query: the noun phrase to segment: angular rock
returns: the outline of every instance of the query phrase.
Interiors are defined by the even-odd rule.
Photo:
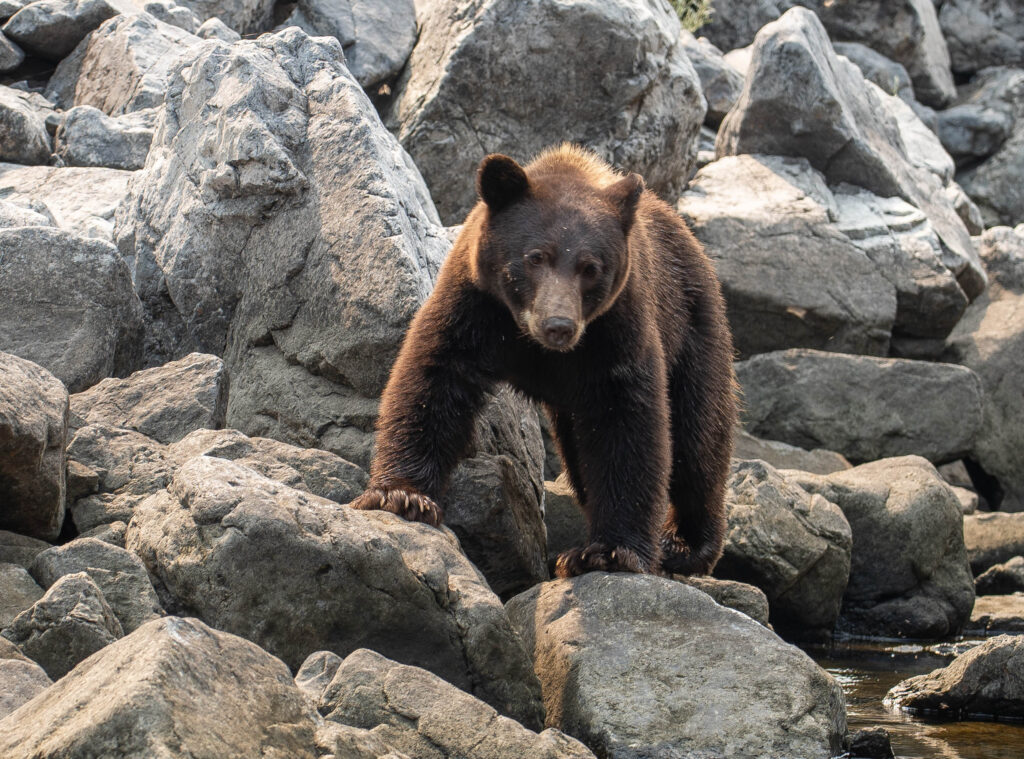
[[[88,424],[97,423],[134,430],[163,444],[177,442],[195,430],[220,428],[224,425],[228,392],[228,377],[222,360],[215,356],[194,353],[164,366],[137,372],[124,379],[108,379],[71,398],[72,427],[77,429]]]
[[[201,20],[207,20],[213,17],[219,18],[225,25],[241,34],[251,34],[264,31],[271,26],[274,4],[273,0],[181,0],[180,4],[192,10]]]
[[[702,576],[688,576],[674,575],[673,579],[698,589],[710,596],[720,605],[742,612],[762,625],[769,626],[769,602],[764,592],[758,587],[745,583]]]
[[[836,53],[845,57],[856,65],[865,79],[872,82],[888,94],[897,96],[910,104],[914,99],[914,91],[910,76],[903,65],[887,57],[871,47],[857,42],[833,42],[833,48]]]
[[[425,759],[482,759],[501,756],[526,756],[540,759],[585,758],[594,756],[586,747],[556,729],[549,728],[538,734],[497,713],[489,706],[425,670],[392,661],[371,650],[359,649],[336,664],[335,672],[316,698],[318,711],[329,721],[369,730],[388,745],[410,756]]]
[[[21,660],[9,658],[0,658],[0,720],[44,691],[52,682],[43,669],[37,664],[29,660]]]
[[[165,618],[148,624],[85,662],[18,713],[4,721],[0,736],[0,753],[12,759],[25,759],[51,751],[69,759],[111,755],[133,759],[187,754],[196,757],[262,756],[313,759],[315,715],[292,682],[287,666],[253,644],[229,634],[214,630],[195,619]]]
[[[116,16],[106,21],[94,31],[58,66],[47,87],[46,97],[63,109],[86,105],[93,106],[110,117],[162,106],[172,67],[179,55],[189,50],[199,50],[210,44],[184,30],[161,21],[147,13]]]
[[[295,25],[312,36],[331,36],[337,38],[344,48],[347,67],[360,85],[368,90],[397,76],[411,53],[417,37],[416,9],[413,0],[298,0],[292,13],[285,22],[285,26]]]
[[[990,275],[990,287],[969,309],[948,338],[943,358],[967,366],[980,377],[983,390],[983,421],[971,456],[989,476],[997,479],[1001,496],[991,495],[989,507],[1006,511],[1024,511],[1024,405],[1021,401],[1024,388],[1021,369],[1024,352],[1024,228],[995,227],[985,232],[977,242]]]
[[[642,173],[649,187],[669,197],[676,196],[688,177],[695,158],[697,133],[706,113],[700,82],[683,49],[679,21],[667,3],[650,3],[645,0],[588,0],[567,4],[554,0],[526,3],[515,0],[437,0],[421,12],[419,38],[403,74],[397,82],[385,119],[423,174],[445,223],[460,223],[476,200],[472,178],[482,156],[496,151],[524,160],[564,140],[592,148],[620,169]],[[602,39],[600,47],[580,44],[584,39]],[[501,98],[480,97],[480,92],[502,92]]]
[[[32,576],[45,587],[52,587],[61,577],[81,572],[87,574],[100,589],[125,633],[130,633],[145,623],[161,615],[162,611],[144,566],[137,556],[127,550],[87,536],[47,550],[36,556],[30,569]]]
[[[118,221],[119,248],[134,264],[136,281],[151,318],[148,357],[158,363],[178,356],[183,345],[224,356],[232,384],[227,423],[250,434],[271,436],[307,447],[323,447],[361,464],[368,464],[377,400],[410,319],[426,296],[449,244],[424,186],[408,156],[382,126],[371,103],[344,67],[340,44],[292,29],[227,46],[208,43],[193,57],[180,58],[170,76],[166,121],[154,141],[146,167],[137,177]],[[208,102],[219,104],[211,115]]]
[[[1012,130],[989,158],[978,165],[963,170],[957,177],[964,190],[979,207],[987,226],[1001,224],[1014,225],[1024,222],[1024,189],[1018,180],[1024,170],[1024,71],[1020,68],[994,68],[980,73],[971,83],[965,93],[965,105],[978,105],[1012,118]]]
[[[0,629],[9,627],[16,617],[31,606],[43,596],[44,592],[32,578],[25,568],[15,564],[7,563],[0,563]]]
[[[966,626],[966,633],[978,635],[994,635],[1006,633],[1024,634],[1024,593],[1017,592],[1012,594],[981,596],[977,597],[970,619]]]
[[[54,539],[59,535],[65,512],[65,449],[68,433],[68,394],[62,383],[39,365],[6,353],[0,353],[0,505],[0,526],[33,536]],[[0,561],[10,561],[4,548],[0,548]],[[0,274],[8,272],[0,259]],[[5,290],[0,278],[0,293]]]
[[[105,168],[59,168],[43,166],[28,167],[11,164],[0,164],[0,196],[7,201],[30,207],[49,218],[50,225],[84,236],[112,240],[112,223],[116,207],[126,195],[130,172]]]
[[[743,85],[743,76],[725,61],[722,51],[709,42],[705,37],[697,38],[684,29],[681,33],[682,46],[700,80],[702,90],[708,106],[705,121],[708,125],[717,128],[725,116],[739,98]]]
[[[829,474],[851,468],[850,462],[840,454],[823,449],[807,450],[778,441],[758,439],[738,426],[734,431],[733,458],[746,461],[753,460],[760,460],[778,469],[792,469],[819,474]]]
[[[52,226],[53,222],[49,217],[27,206],[10,202],[5,200],[0,200],[0,229],[25,226]]]
[[[713,13],[711,22],[698,30],[722,50],[729,51],[750,45],[761,28],[795,5],[802,4],[797,0],[715,0],[712,5]]]
[[[961,505],[961,509],[964,514],[972,514],[976,512],[979,506],[980,498],[976,492],[961,487],[951,486]]]
[[[100,525],[82,533],[79,538],[95,538],[111,545],[124,548],[127,524],[121,521],[117,521],[106,524]]]
[[[916,456],[880,460],[826,476],[787,472],[787,477],[808,492],[820,494],[841,508],[853,533],[852,563],[839,624],[840,630],[856,634],[896,637],[935,638],[957,634],[967,620],[974,603],[974,586],[964,542],[963,519],[957,498],[930,463]]]
[[[15,564],[27,568],[38,553],[51,547],[46,541],[11,532],[0,530],[0,562]]]
[[[1024,66],[1024,19],[1021,15],[1019,4],[1011,0],[943,0],[939,12],[939,22],[946,39],[954,71],[961,73],[971,73],[990,66],[1009,65]]]
[[[4,253],[0,266],[0,301],[6,304],[0,316],[0,349],[33,361],[50,371],[73,392],[82,391],[107,376],[129,373],[141,359],[142,309],[134,290],[129,269],[115,248],[107,242],[82,238],[47,226],[0,230],[0,248]]]
[[[746,461],[734,465],[726,493],[727,529],[724,553],[715,569],[715,576],[751,584],[763,590],[768,598],[772,625],[800,638],[827,638],[836,624],[849,577],[853,539],[850,527],[838,506],[820,495],[812,495],[789,482],[772,467],[761,461]]]
[[[943,193],[944,182],[920,147],[923,131],[912,140],[913,111],[895,96],[889,96],[864,79],[855,65],[835,54],[820,21],[812,12],[796,7],[762,30],[755,45],[742,96],[719,130],[716,149],[719,156],[745,153],[802,156],[823,173],[830,184],[851,183],[883,197],[901,197],[926,215],[943,243],[944,265],[953,271],[966,294],[973,298],[985,288],[985,276],[964,224]],[[806,108],[807,101],[816,103],[813,109]]]
[[[399,752],[379,738],[375,732],[339,724],[335,722],[322,721],[317,727],[315,738],[318,756],[341,757],[348,759],[410,759],[405,754]]]
[[[0,85],[0,161],[24,164],[47,164],[52,150],[50,135],[47,131],[45,121],[49,105],[37,94],[24,92]]]
[[[121,626],[96,584],[84,572],[63,577],[54,584],[39,601],[18,616],[2,635],[19,646],[23,652],[43,667],[50,678],[57,680],[76,667],[78,663],[121,637],[123,633]]]
[[[0,73],[3,73],[15,70],[21,65],[25,58],[25,54],[19,47],[9,40],[0,31]]]
[[[888,692],[885,699],[887,706],[959,719],[1024,718],[1024,637],[1003,635],[985,642],[961,655],[946,667],[902,681]]]
[[[745,615],[726,609],[695,588],[656,576],[596,573],[542,584],[510,600],[506,610],[530,651],[541,679],[548,724],[583,741],[600,756],[631,757],[686,755],[709,756],[830,756],[837,753],[846,727],[844,699],[837,683],[806,656]]]
[[[241,39],[240,35],[225,24],[218,17],[212,17],[203,22],[201,26],[196,30],[195,34],[202,39],[217,40],[224,42],[228,44],[233,44]]]
[[[106,167],[129,170],[142,169],[153,135],[153,124],[156,114],[155,110],[135,112],[119,118],[111,118],[91,105],[73,107],[64,116],[55,135],[55,153],[66,165],[75,166]]]
[[[297,668],[312,651],[329,650],[343,656],[366,644],[397,660],[428,669],[532,728],[542,723],[539,688],[528,659],[499,602],[449,534],[381,512],[354,511],[273,482],[233,462],[198,456],[181,466],[167,489],[137,506],[125,541],[176,601],[218,627],[251,639]]]
[[[1017,556],[1024,556],[1024,513],[1014,513],[992,512],[965,516],[963,522],[963,533],[972,571],[978,576],[990,568],[1008,561]]]
[[[871,461],[887,457],[914,454],[941,464],[961,457],[973,447],[982,423],[982,386],[977,375],[965,367],[901,359],[885,359],[806,350],[790,350],[759,355],[736,365],[737,376],[743,391],[743,425],[751,434],[808,448],[821,447],[840,452],[854,462]]]
[[[742,357],[792,346],[881,355],[886,355],[897,306],[894,287],[867,256],[833,225],[835,202],[821,175],[802,159],[743,155],[719,159],[700,170],[677,206],[714,262],[726,300],[736,348]]]
[[[104,21],[120,12],[114,3],[107,0],[36,0],[28,3],[8,20],[3,29],[3,33],[30,53],[51,60],[60,60],[69,54],[82,39]]]
[[[1015,556],[1004,562],[991,566],[974,579],[977,596],[996,595],[1005,595],[1024,592],[1024,556]]]
[[[986,158],[996,152],[1012,132],[1014,121],[1012,112],[980,102],[971,102],[968,98],[967,102],[960,103],[940,112],[937,116],[938,135],[944,147],[960,165]]]

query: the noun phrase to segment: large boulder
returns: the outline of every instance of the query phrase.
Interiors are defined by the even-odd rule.
[[[705,122],[710,126],[717,128],[722,120],[738,99],[743,87],[743,75],[730,65],[725,59],[722,52],[705,37],[697,38],[684,29],[681,33],[683,47],[700,80],[702,90],[708,106]]]
[[[312,651],[327,650],[343,655],[367,645],[398,661],[428,669],[532,728],[542,722],[539,688],[528,659],[497,598],[448,533],[383,512],[355,511],[277,483],[236,463],[199,456],[179,467],[167,489],[137,506],[126,537],[126,546],[137,553],[173,600],[213,625],[250,639],[297,668]]]
[[[6,353],[0,353],[0,508],[0,526],[38,537],[54,539],[59,535],[65,512],[65,449],[68,433],[68,394],[62,383],[39,365]],[[0,547],[0,561],[12,561],[4,556],[5,550]]]
[[[596,573],[542,584],[510,600],[506,610],[532,654],[542,687],[548,724],[584,741],[598,756],[632,758],[659,756],[777,756],[828,757],[837,754],[846,727],[844,699],[839,685],[809,657],[745,615],[720,606],[700,590],[656,576]]]
[[[392,661],[371,650],[359,649],[342,660],[334,655],[327,671],[321,671],[325,651],[311,656],[320,675],[318,686],[306,690],[325,720],[372,731],[374,735],[404,754],[421,759],[481,759],[524,756],[539,759],[593,759],[593,755],[584,745],[552,728],[538,734],[499,714],[489,706],[425,670]],[[296,677],[297,684],[303,680],[305,664]]]
[[[1015,0],[944,0],[940,3],[939,22],[946,39],[954,71],[961,73],[972,73],[987,67],[1003,65],[1024,66],[1024,19],[1019,2]]]
[[[246,640],[212,629],[195,619],[168,618],[151,622],[88,660],[0,724],[0,755],[14,759],[51,755],[77,759],[107,756],[141,759],[158,756],[226,757],[288,757],[292,759],[313,759],[315,715],[292,680],[286,665]]]
[[[959,656],[948,666],[900,682],[887,693],[885,703],[891,706],[960,720],[975,718],[985,719],[998,718],[1019,719],[1024,717],[1024,637],[1005,635],[987,641]]]
[[[37,0],[30,2],[11,16],[2,29],[5,36],[13,40],[31,54],[52,60],[59,60],[67,56],[84,37],[104,21],[120,12],[115,5],[107,0]]]
[[[7,563],[0,563],[0,630],[9,627],[17,616],[30,607],[44,595],[43,589],[38,585],[25,568],[15,564]]]
[[[745,47],[751,44],[762,27],[777,18],[788,9],[801,3],[797,0],[714,0],[712,6],[713,14],[710,23],[700,28],[700,34],[704,35],[720,49],[727,51]]]
[[[851,529],[853,541],[851,571],[841,610],[840,629],[851,633],[892,637],[936,638],[957,634],[968,618],[974,603],[974,585],[964,541],[963,519],[957,497],[931,464],[917,456],[877,461],[825,476],[787,471],[787,477],[807,491],[821,495],[840,507]]]
[[[97,423],[134,430],[163,444],[175,443],[197,429],[219,429],[224,425],[228,392],[228,376],[222,360],[213,355],[191,354],[179,360],[159,367],[137,372],[124,379],[107,379],[71,398],[71,424],[74,429]]]
[[[123,636],[122,628],[99,588],[84,572],[61,577],[42,598],[21,614],[1,634],[16,644],[45,670],[48,676],[55,680],[62,677],[84,659]]]
[[[744,428],[756,435],[807,448],[821,447],[840,452],[855,463],[915,453],[939,464],[954,460],[971,451],[982,424],[982,385],[977,375],[966,367],[900,359],[887,359],[796,349],[759,355],[735,365],[744,400],[742,414]]]
[[[727,485],[727,529],[724,553],[715,569],[715,576],[752,584],[764,590],[769,603],[770,619],[775,628],[801,638],[828,638],[837,620],[850,572],[852,533],[842,510],[820,495],[812,495],[790,483],[772,467],[760,461],[747,461],[735,465]]]
[[[0,562],[15,564],[27,568],[38,553],[49,548],[50,544],[42,540],[0,529]]]
[[[460,223],[476,200],[473,177],[478,163],[485,154],[499,152],[524,160],[563,140],[591,147],[618,168],[643,174],[649,187],[668,196],[677,195],[690,173],[696,153],[696,138],[706,110],[700,82],[683,48],[679,20],[667,3],[644,0],[586,0],[570,3],[553,0],[525,3],[514,0],[438,0],[427,5],[421,13],[419,39],[396,86],[385,119],[423,173],[445,223]],[[581,40],[601,40],[599,45],[581,44]]]
[[[34,361],[54,374],[72,392],[80,391],[111,375],[123,375],[135,369],[141,358],[142,310],[126,263],[110,243],[81,237],[49,227],[27,227],[0,230],[0,247],[4,254],[0,262],[0,301],[6,305],[0,314],[0,349]]]
[[[23,92],[0,84],[0,161],[24,164],[47,164],[52,151],[51,139],[46,127],[46,117],[52,110],[52,106],[36,93]]]
[[[850,183],[882,197],[900,197],[925,213],[943,244],[943,264],[955,274],[966,295],[973,298],[985,288],[985,275],[967,230],[943,189],[951,182],[952,162],[907,104],[866,81],[854,64],[835,53],[818,17],[804,8],[794,8],[758,33],[742,95],[721,126],[715,147],[719,156],[747,153],[802,156],[823,173],[830,184]]]
[[[945,358],[968,367],[980,377],[983,390],[983,420],[971,456],[987,474],[997,480],[999,493],[989,493],[990,507],[1008,511],[1024,511],[1024,377],[1024,244],[1024,225],[1016,228],[998,227],[987,230],[979,240],[979,248],[989,271],[990,287],[969,309],[947,340]]]
[[[804,159],[743,155],[717,159],[699,171],[677,206],[713,261],[725,295],[735,345],[741,356],[786,348],[803,347],[885,356],[897,309],[895,288],[873,261],[833,224],[835,201],[822,176]]]
[[[1024,556],[1024,513],[1012,513],[995,512],[991,513],[981,513],[965,516],[963,524],[964,539],[973,574],[979,575],[995,565],[1004,563],[1018,556]]]

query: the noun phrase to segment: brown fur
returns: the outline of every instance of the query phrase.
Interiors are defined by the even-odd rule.
[[[731,340],[719,284],[701,247],[674,210],[646,189],[638,175],[621,176],[588,151],[564,145],[541,155],[524,169],[503,156],[488,156],[477,175],[481,202],[472,210],[439,276],[437,286],[412,323],[382,399],[370,489],[352,504],[358,508],[387,509],[410,519],[436,524],[442,515],[434,499],[442,499],[452,469],[468,449],[476,416],[489,389],[502,380],[545,406],[571,483],[590,526],[590,546],[564,553],[557,566],[558,575],[569,576],[592,570],[709,573],[720,555],[724,536],[724,495],[736,409]]]

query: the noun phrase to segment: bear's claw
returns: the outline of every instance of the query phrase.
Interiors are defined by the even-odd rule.
[[[710,557],[703,555],[707,550],[693,551],[687,543],[675,533],[675,529],[668,529],[662,534],[661,541],[662,556],[661,567],[663,572],[670,575],[675,574],[688,576],[709,574],[717,560],[717,555]]]
[[[349,505],[353,508],[363,510],[381,510],[391,512],[408,521],[421,522],[437,527],[443,522],[443,511],[434,500],[423,494],[400,489],[386,489],[370,487]]]
[[[583,548],[574,548],[560,554],[556,560],[555,573],[558,578],[569,578],[593,571],[645,573],[654,573],[653,569],[632,549],[621,547],[610,547],[600,543],[593,543]]]

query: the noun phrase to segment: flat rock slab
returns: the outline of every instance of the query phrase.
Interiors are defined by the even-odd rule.
[[[846,723],[844,698],[838,684],[798,649],[785,643],[751,618],[720,606],[695,587],[653,576],[597,573],[542,584],[510,600],[506,609],[531,653],[542,684],[548,724],[580,739],[602,757],[695,756],[706,757],[773,756],[830,757],[838,753]]]
[[[65,508],[65,449],[68,435],[68,394],[62,383],[40,365],[7,353],[0,353],[0,505],[0,526],[38,537],[53,539],[58,536],[63,521]],[[0,544],[0,561],[18,561],[7,555],[5,547]],[[0,335],[4,330],[4,317],[0,314]],[[14,542],[32,541],[13,537]],[[0,273],[6,270],[0,260]]]
[[[250,639],[297,668],[313,651],[330,650],[342,656],[368,645],[399,661],[428,669],[530,727],[542,723],[539,686],[527,656],[500,603],[448,533],[383,512],[356,511],[274,482],[234,462],[200,456],[177,468],[167,489],[137,505],[125,542],[176,601],[218,627]]]
[[[1024,556],[1024,513],[1009,513],[994,512],[969,515],[964,517],[963,524],[964,538],[972,571],[977,575],[996,565],[1006,562],[1017,556]]]
[[[743,391],[743,426],[753,434],[807,448],[823,447],[843,454],[853,461],[871,461],[892,456],[919,455],[939,464],[954,460],[970,452],[982,425],[982,386],[977,374],[964,367],[929,362],[844,355],[819,351],[795,349],[758,355],[736,365],[737,376]]]
[[[51,756],[85,759],[102,756],[148,759],[155,756],[230,757],[288,757],[292,759],[314,759],[314,714],[293,682],[287,666],[245,639],[211,629],[198,620],[171,617],[151,622],[85,662],[0,725],[0,754],[11,759]]]
[[[1005,633],[1012,633],[1019,634],[1024,633],[1024,593],[1016,593],[1009,595],[977,596],[970,620],[966,627],[966,632],[976,634],[995,635]]]
[[[778,469],[791,469],[820,474],[827,474],[851,468],[852,464],[841,454],[821,448],[808,450],[779,441],[760,439],[737,426],[734,432],[733,451],[733,458],[743,460],[760,460]]]
[[[959,656],[947,667],[902,681],[888,692],[884,702],[891,707],[956,719],[985,719],[1002,718],[1019,719],[1024,716],[1024,636],[1003,635],[988,641]]]

